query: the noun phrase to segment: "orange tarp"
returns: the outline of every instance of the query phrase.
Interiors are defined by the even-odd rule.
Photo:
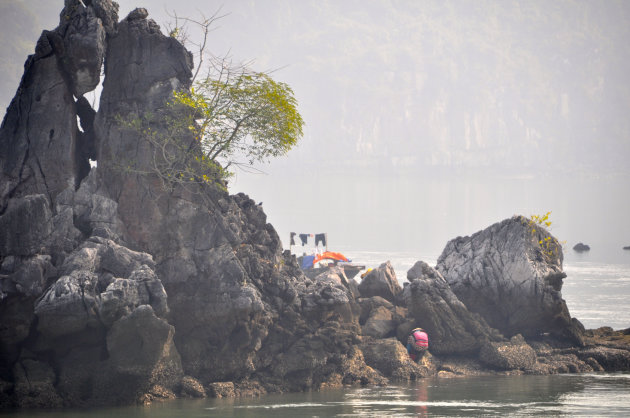
[[[350,260],[346,258],[343,254],[336,252],[325,251],[324,253],[316,255],[313,261],[313,265],[320,261],[326,259],[331,259],[333,260],[349,262]]]

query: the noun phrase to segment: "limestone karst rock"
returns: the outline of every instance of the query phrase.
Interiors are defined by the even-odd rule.
[[[541,337],[545,332],[570,343],[582,344],[582,327],[577,320],[572,320],[561,293],[562,281],[566,276],[562,269],[563,254],[560,243],[544,229],[520,216],[516,216],[493,225],[468,237],[459,237],[450,241],[438,259],[437,269],[450,285],[452,290],[468,309],[481,315],[490,325],[509,337],[519,333],[526,337]]]
[[[191,87],[192,56],[176,39],[163,35],[146,10],[139,7],[118,23],[117,4],[109,0],[66,0],[58,29],[43,32],[34,55],[27,60],[24,77],[0,130],[0,406],[33,406],[42,407],[129,403],[173,396],[197,381],[196,393],[208,392],[218,382],[258,382],[260,390],[294,390],[383,381],[379,374],[365,364],[358,344],[360,310],[354,299],[356,290],[341,273],[314,281],[305,277],[291,254],[282,253],[281,241],[260,207],[242,193],[231,197],[222,187],[204,184],[169,189],[152,174],[152,144],[120,122],[121,115],[136,117],[175,111],[165,106],[175,90]],[[105,75],[98,112],[81,95],[97,86],[103,62]],[[89,159],[97,160],[98,166],[90,168]]]
[[[501,341],[502,337],[499,332],[489,327],[487,323],[479,316],[471,312],[467,308],[457,297],[441,274],[424,262],[419,261],[408,271],[407,278],[410,283],[405,285],[403,295],[410,316],[415,319],[415,326],[424,328],[429,336],[429,350],[435,354],[476,354],[486,341]]]
[[[479,357],[481,362],[493,368],[501,370],[528,369],[532,369],[537,361],[536,354],[533,348],[529,346],[519,333],[511,338],[509,342],[488,342],[482,346]]]
[[[481,342],[501,339],[464,306],[435,271],[415,275],[406,290],[408,310],[401,305],[401,289],[390,264],[384,264],[365,279],[362,289],[334,268],[314,280],[304,276],[293,256],[283,250],[279,239],[261,207],[244,194],[229,195],[223,184],[191,184],[184,187],[166,187],[152,172],[153,145],[120,121],[121,116],[167,115],[179,111],[166,105],[175,90],[191,87],[192,56],[179,42],[163,34],[145,9],[138,8],[118,23],[117,5],[111,0],[66,0],[58,28],[43,33],[32,56],[26,62],[24,76],[0,128],[0,407],[45,407],[126,404],[176,396],[256,394],[272,391],[307,390],[351,384],[385,383],[385,379],[365,358],[398,380],[435,374],[438,362],[410,367],[401,341],[371,338],[406,334],[416,322],[440,324],[430,331],[435,353],[457,354],[477,352]],[[105,77],[98,112],[82,95],[97,85],[103,65]],[[558,274],[544,276],[551,287],[558,285]],[[395,361],[381,362],[389,354]]]
[[[379,296],[394,303],[402,289],[397,280],[395,272],[390,262],[388,261],[371,271],[364,277],[362,279],[358,287],[361,297],[366,297]]]
[[[421,360],[417,363],[411,360],[404,345],[399,341],[394,338],[377,339],[368,339],[361,344],[361,348],[364,354],[367,363],[372,367],[380,371],[387,377],[395,381],[405,381],[416,380],[420,378],[430,376],[435,374],[437,368],[430,353],[426,353]]]
[[[32,55],[26,61],[24,74],[17,92],[8,109],[0,133],[0,159],[2,166],[0,173],[0,211],[5,211],[10,199],[33,194],[44,194],[54,206],[58,194],[68,187],[76,187],[81,179],[78,172],[89,162],[77,160],[80,134],[77,128],[77,113],[74,96],[78,97],[95,88],[99,81],[104,57],[106,33],[114,31],[118,6],[110,0],[96,0],[87,9],[78,1],[67,1],[60,15],[60,24],[55,30],[43,32]]]

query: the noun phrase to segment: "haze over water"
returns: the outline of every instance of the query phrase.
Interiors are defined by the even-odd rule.
[[[252,69],[271,72],[273,77],[292,86],[306,125],[304,138],[288,155],[257,167],[263,174],[237,172],[230,184],[230,192],[244,191],[262,205],[287,247],[288,232],[328,232],[332,246],[361,250],[441,252],[447,241],[459,235],[468,235],[515,214],[530,215],[552,211],[552,232],[570,248],[582,240],[604,257],[617,258],[622,247],[630,244],[630,163],[630,25],[630,3],[622,0],[496,1],[491,0],[413,1],[366,0],[310,1],[183,0],[179,2],[120,0],[120,18],[142,5],[164,29],[174,22],[167,13],[195,18],[221,11],[209,39],[208,52],[240,62],[252,61]],[[26,54],[31,53],[42,28],[55,28],[64,1],[18,0],[2,4],[0,56],[4,62],[0,99],[6,105],[16,90]],[[199,39],[192,28],[189,37]]]

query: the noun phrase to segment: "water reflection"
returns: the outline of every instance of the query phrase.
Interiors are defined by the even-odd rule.
[[[427,391],[428,384],[423,381],[417,384],[416,391],[417,392],[416,399],[419,404],[416,408],[416,414],[423,417],[427,415],[427,407],[426,403],[428,400],[428,389]]]
[[[572,415],[582,413],[592,415],[612,413],[626,415],[630,414],[630,374],[589,374],[582,375],[526,376],[473,377],[446,379],[425,379],[409,385],[393,386],[382,388],[366,388],[276,396],[272,395],[261,399],[228,404],[221,400],[215,400],[207,411],[215,416],[257,416],[261,417],[332,416],[342,417],[425,416],[445,415],[454,416],[489,415],[534,415],[547,414]],[[610,399],[616,400],[611,405]]]
[[[630,416],[630,374],[585,374],[579,375],[525,376],[474,377],[443,379],[431,378],[407,385],[392,386],[380,388],[355,388],[317,392],[264,396],[260,398],[244,399],[179,400],[171,402],[159,403],[146,407],[110,408],[106,409],[41,412],[0,413],[0,416],[43,418],[116,417],[142,418],[187,417],[364,417],[446,416],[509,415],[527,416],[548,415],[607,415]]]

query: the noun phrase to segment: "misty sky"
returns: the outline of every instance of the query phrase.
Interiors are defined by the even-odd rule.
[[[346,250],[416,251],[420,254],[439,254],[448,239],[473,233],[514,214],[532,215],[552,211],[552,232],[570,248],[580,240],[593,246],[592,256],[603,257],[603,251],[613,251],[628,259],[620,247],[630,244],[630,116],[630,1],[401,1],[181,0],[177,2],[127,0],[119,2],[121,19],[137,5],[148,8],[150,16],[163,26],[170,20],[165,12],[175,10],[183,16],[211,15],[220,8],[225,16],[217,22],[208,49],[218,56],[229,52],[236,61],[251,61],[254,70],[274,70],[273,77],[292,86],[306,124],[304,140],[286,156],[260,167],[265,174],[238,173],[230,186],[231,192],[243,191],[260,201],[286,247],[289,232],[328,232],[331,247]],[[55,28],[63,1],[23,1],[41,27],[34,31],[33,47],[39,30]],[[5,9],[19,0],[3,0],[0,4]],[[4,40],[9,22],[1,22]],[[11,98],[1,98],[4,107]],[[20,67],[26,56],[19,56]]]

